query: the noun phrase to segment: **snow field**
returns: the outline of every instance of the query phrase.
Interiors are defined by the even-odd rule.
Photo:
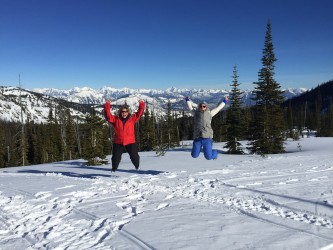
[[[224,154],[216,161],[206,161],[203,157],[191,160],[188,148],[167,152],[166,157],[155,157],[153,152],[141,152],[141,169],[138,173],[133,168],[128,157],[124,155],[119,171],[111,174],[109,165],[98,167],[85,166],[79,161],[72,161],[50,164],[2,169],[0,173],[0,239],[1,249],[172,249],[213,249],[267,248],[272,249],[320,249],[333,243],[333,162],[333,156],[328,147],[333,145],[332,138],[309,138],[302,141],[304,151],[300,151],[263,158],[252,155],[233,156]],[[291,152],[296,146],[296,142],[289,142],[287,149]]]

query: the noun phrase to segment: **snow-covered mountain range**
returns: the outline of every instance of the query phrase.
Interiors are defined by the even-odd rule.
[[[165,90],[149,89],[135,89],[123,88],[119,89],[108,87],[104,87],[97,90],[86,87],[80,88],[76,87],[68,90],[63,90],[51,88],[44,88],[34,89],[32,91],[57,98],[60,98],[72,102],[87,104],[103,104],[107,99],[111,99],[113,101],[121,103],[129,101],[134,97],[145,100],[150,104],[158,105],[164,108],[168,101],[171,102],[173,109],[183,109],[184,105],[183,101],[185,96],[190,96],[194,102],[206,101],[208,104],[215,105],[231,92],[230,90],[214,89],[193,89],[177,88],[173,87]],[[300,95],[308,90],[303,88],[295,89],[290,88],[283,90],[285,97],[287,99]],[[242,93],[243,102],[245,106],[249,106],[253,104],[251,98],[253,95],[253,90],[244,90]]]
[[[52,88],[43,88],[28,90],[21,89],[21,97],[25,120],[33,120],[38,123],[45,122],[49,113],[51,107],[63,106],[70,109],[72,115],[83,118],[90,108],[94,108],[100,111],[102,105],[106,100],[111,99],[114,108],[127,102],[133,110],[137,109],[139,99],[143,99],[147,102],[150,109],[157,113],[164,113],[169,101],[173,110],[177,111],[181,111],[185,108],[184,101],[184,96],[190,96],[195,103],[202,101],[206,101],[209,105],[214,106],[218,104],[225,96],[230,94],[231,90],[211,89],[196,89],[170,88],[165,90],[149,89],[134,89],[124,88],[118,89],[109,87],[105,87],[98,89],[94,89],[86,87],[81,88],[75,87],[75,88],[64,90]],[[0,87],[0,110],[1,120],[16,121],[20,120],[20,89],[16,87]],[[303,88],[297,89],[290,89],[284,89],[284,96],[287,99],[297,96],[308,90]],[[242,93],[243,102],[245,106],[249,106],[253,104],[251,98],[254,92],[250,90],[244,90]]]
[[[53,112],[62,109],[62,110],[69,109],[72,115],[76,117],[81,120],[85,118],[86,114],[92,112],[92,109],[90,105],[71,103],[64,100],[27,90],[14,87],[4,87],[0,86],[0,120],[6,120],[4,121],[14,122],[21,121],[22,117],[24,122],[33,121],[36,123],[43,123],[47,121],[51,108]],[[23,111],[21,117],[21,110]]]

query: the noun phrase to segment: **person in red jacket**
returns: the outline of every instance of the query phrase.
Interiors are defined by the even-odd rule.
[[[140,158],[136,144],[135,135],[135,131],[134,127],[135,123],[139,120],[144,112],[145,104],[143,100],[139,100],[139,106],[138,110],[135,114],[131,114],[128,105],[123,105],[118,111],[118,116],[111,114],[110,109],[111,104],[111,100],[107,100],[104,106],[104,114],[106,119],[114,128],[114,137],[112,155],[112,170],[113,172],[117,170],[122,156],[123,151],[128,153],[133,164],[138,171],[139,168]]]

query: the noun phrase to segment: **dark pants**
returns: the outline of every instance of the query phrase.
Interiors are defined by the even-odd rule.
[[[138,169],[139,168],[140,158],[137,147],[135,143],[126,145],[126,146],[119,144],[115,144],[114,142],[113,146],[112,159],[112,171],[116,171],[118,168],[119,164],[121,160],[122,154],[126,152],[128,153],[132,162],[136,169]]]

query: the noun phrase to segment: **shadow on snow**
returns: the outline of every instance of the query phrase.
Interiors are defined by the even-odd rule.
[[[32,170],[26,169],[28,170],[21,170],[17,172],[21,173],[25,173],[40,174],[58,174],[63,176],[79,178],[83,178],[94,179],[100,177],[110,177],[111,174],[97,174],[79,173],[74,172],[58,171],[46,171],[36,170]]]
[[[99,171],[107,172],[105,173],[80,173],[72,171],[64,171],[66,170],[58,171],[46,171],[33,169],[29,169],[19,170],[18,173],[47,174],[58,174],[63,176],[79,178],[83,178],[94,179],[100,177],[109,177],[113,178],[118,177],[120,177],[115,174],[118,172],[128,173],[130,174],[151,175],[158,175],[162,173],[166,173],[164,171],[150,170],[139,170],[139,171],[132,169],[134,170],[119,169],[114,173],[111,172],[111,167],[109,168],[105,168],[90,166],[86,166],[82,165],[80,166],[76,166],[72,167],[72,166],[67,169],[72,169],[70,168],[83,169]],[[66,167],[65,165],[64,163],[64,167]]]
[[[317,200],[318,201],[313,200],[309,200],[293,196],[285,195],[281,194],[277,194],[266,191],[262,191],[254,189],[248,188],[240,188],[235,185],[224,183],[223,185],[234,188],[245,190],[262,194],[265,194],[278,197],[290,199],[298,201],[312,204],[315,206],[319,206],[326,207],[332,209],[333,207],[333,205]]]

